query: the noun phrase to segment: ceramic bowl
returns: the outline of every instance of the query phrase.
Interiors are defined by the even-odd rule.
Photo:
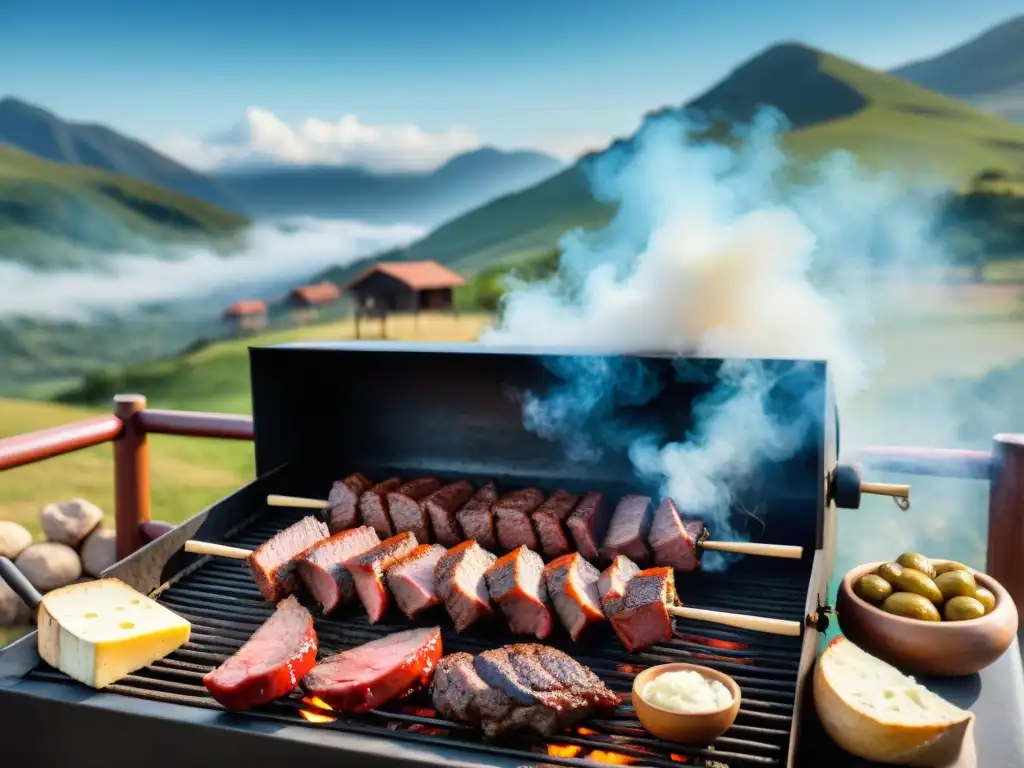
[[[938,676],[962,676],[972,674],[990,665],[1006,651],[1017,633],[1018,615],[1012,599],[1005,588],[989,576],[971,569],[978,585],[988,589],[996,596],[996,605],[992,612],[976,619],[956,622],[932,622],[913,619],[887,613],[856,595],[852,585],[862,576],[873,572],[882,562],[860,565],[846,574],[839,588],[836,606],[840,628],[849,639],[874,655],[907,672]],[[948,561],[931,560],[936,564]]]
[[[739,686],[729,675],[707,667],[683,663],[669,663],[648,668],[635,677],[632,689],[632,703],[641,725],[652,734],[664,740],[683,744],[703,746],[713,742],[734,724],[740,707],[741,693]],[[717,712],[694,714],[674,712],[648,703],[642,696],[643,689],[650,681],[663,674],[676,671],[696,671],[707,679],[719,681],[729,689],[734,700],[731,705]]]

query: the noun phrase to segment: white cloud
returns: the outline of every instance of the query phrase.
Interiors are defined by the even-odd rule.
[[[356,115],[345,115],[334,123],[310,117],[292,126],[269,111],[258,107],[250,107],[241,121],[231,129],[199,139],[178,135],[157,143],[161,150],[189,166],[202,170],[234,165],[261,163],[304,165],[362,165],[379,171],[412,171],[433,169],[455,155],[481,147],[481,141],[469,128],[456,126],[437,132],[427,131],[413,124],[373,125],[362,123]]]

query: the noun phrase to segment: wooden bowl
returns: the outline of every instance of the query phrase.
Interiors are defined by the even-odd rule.
[[[939,676],[962,676],[972,674],[990,665],[1004,653],[1013,641],[1018,627],[1018,615],[1014,602],[1005,588],[989,576],[971,569],[978,585],[988,589],[996,596],[996,605],[992,612],[976,619],[956,622],[930,622],[889,614],[859,597],[853,592],[853,585],[860,577],[874,571],[882,562],[857,566],[846,574],[839,588],[837,600],[837,611],[840,628],[848,638],[876,656],[907,672]],[[948,561],[932,560],[936,564]]]
[[[632,689],[632,703],[641,725],[652,734],[664,740],[683,744],[703,746],[713,742],[734,724],[740,707],[741,693],[739,686],[729,675],[707,667],[683,663],[669,663],[648,668],[635,677]],[[707,679],[719,681],[728,688],[734,700],[730,706],[715,712],[694,714],[674,712],[648,703],[641,694],[648,682],[665,673],[676,671],[695,671]]]

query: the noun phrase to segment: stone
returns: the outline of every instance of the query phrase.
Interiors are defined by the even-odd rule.
[[[74,499],[70,501],[51,503],[44,506],[40,515],[41,525],[46,538],[51,542],[65,544],[76,549],[100,523],[103,517],[103,511],[94,504],[84,499]]]
[[[0,627],[9,627],[29,624],[32,618],[30,608],[8,585],[4,580],[0,577]]]
[[[0,555],[13,560],[32,543],[32,535],[27,529],[17,523],[6,521],[0,521]]]
[[[101,527],[92,532],[81,546],[80,555],[84,572],[92,577],[99,577],[104,570],[117,562],[116,547],[116,537],[113,531]]]
[[[43,593],[68,585],[76,581],[82,574],[82,566],[78,553],[72,548],[64,544],[52,542],[34,543],[24,550],[15,561],[16,566],[36,589]]]

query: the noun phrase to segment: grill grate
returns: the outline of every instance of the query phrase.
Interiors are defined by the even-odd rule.
[[[680,620],[673,641],[630,655],[608,628],[601,627],[576,644],[560,628],[546,642],[571,654],[596,672],[622,700],[613,718],[589,721],[549,742],[520,733],[513,743],[487,743],[472,727],[437,718],[426,692],[362,716],[336,716],[295,694],[247,716],[449,746],[453,746],[553,765],[588,766],[607,764],[736,766],[785,764],[793,716],[800,651],[800,638],[780,637]],[[104,690],[115,694],[213,709],[222,709],[203,688],[201,676],[228,658],[275,609],[261,599],[244,562],[210,559],[162,592],[158,600],[193,623],[190,642],[175,653]],[[640,727],[629,701],[633,677],[649,665],[674,661],[704,664],[734,676],[742,691],[741,709],[735,725],[709,748],[690,748],[657,740]],[[676,582],[681,599],[686,605],[795,620],[802,618],[809,576],[803,563],[759,564],[756,570],[736,566],[727,574],[682,574]],[[508,634],[498,612],[491,622],[457,635],[442,608],[414,623],[394,611],[380,624],[370,626],[359,608],[330,618],[315,616],[321,657],[416,625],[441,625],[445,653],[482,650],[529,639]],[[300,513],[272,510],[263,514],[225,543],[252,549],[301,517]],[[69,680],[57,672],[43,667],[30,674],[37,679]]]

